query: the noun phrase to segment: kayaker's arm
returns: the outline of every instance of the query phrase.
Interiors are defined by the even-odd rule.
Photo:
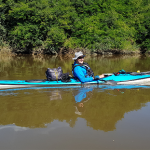
[[[74,68],[74,76],[78,78],[80,81],[80,82],[84,83],[85,82],[89,82],[94,80],[93,77],[88,76],[86,77],[84,76],[88,74],[84,74],[84,71],[85,70],[86,73],[86,70],[85,69],[83,70],[83,68],[79,66],[78,66]]]

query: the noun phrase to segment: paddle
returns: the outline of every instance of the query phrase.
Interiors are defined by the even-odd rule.
[[[107,80],[99,79],[99,81],[102,81],[106,83],[104,84],[113,85],[117,85],[117,82],[113,80]]]
[[[117,85],[117,82],[113,80],[104,80],[104,78],[100,78],[99,75],[96,75],[94,78],[94,80],[97,80],[105,82],[105,84],[112,85]],[[112,73],[108,73],[106,74],[107,73],[103,74],[104,76],[105,77],[113,75]]]

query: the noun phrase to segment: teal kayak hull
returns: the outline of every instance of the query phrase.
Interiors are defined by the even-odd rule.
[[[106,77],[99,80],[95,80],[90,82],[83,83],[79,82],[72,78],[71,81],[72,82],[53,81],[39,80],[0,80],[0,88],[8,88],[25,87],[39,87],[37,86],[44,87],[55,87],[72,86],[79,86],[101,84],[112,84],[110,85],[116,84],[114,85],[121,84],[135,84],[146,85],[150,85],[150,74],[136,73],[138,74],[121,74],[115,75],[113,74],[109,75]]]
[[[98,80],[90,82],[83,83],[79,82],[74,79],[71,79],[71,82],[54,81],[38,80],[0,80],[0,88],[11,88],[15,87],[13,88],[18,87],[39,87],[37,86],[46,87],[58,87],[62,86],[60,87],[67,86],[81,86],[87,84],[85,85],[91,84],[89,85],[98,84],[102,84],[105,82],[103,81],[98,81]]]

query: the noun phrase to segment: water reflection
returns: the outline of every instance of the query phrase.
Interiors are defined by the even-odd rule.
[[[146,103],[150,101],[149,96],[149,87],[139,86],[134,86],[134,88],[132,84],[132,89],[123,88],[118,89],[121,86],[107,86],[91,87],[69,88],[64,89],[59,88],[55,89],[45,88],[29,89],[21,88],[24,90],[17,90],[13,89],[5,90],[0,90],[0,124],[3,125],[15,124],[16,126],[32,128],[44,128],[55,120],[62,121],[66,121],[71,127],[75,126],[78,117],[83,118],[86,120],[88,126],[96,130],[102,130],[106,132],[108,131],[112,131],[116,129],[116,125],[118,121],[123,119],[125,114],[131,111],[140,109],[146,105]]]
[[[51,92],[50,98],[51,102],[53,100],[62,100],[61,93],[61,91],[57,90],[53,90],[55,91]]]
[[[125,114],[132,111],[141,109],[141,108],[146,106],[147,102],[150,102],[149,95],[149,87],[145,86],[121,85],[112,86],[110,85],[100,85],[98,86],[83,87],[51,88],[46,87],[32,88],[26,88],[12,89],[0,90],[0,125],[7,125],[14,124],[19,127],[32,128],[46,128],[48,123],[49,125],[56,120],[60,122],[66,122],[72,128],[76,125],[78,118],[85,119],[88,126],[95,130],[112,131],[116,129],[116,125],[119,120],[123,120]],[[45,70],[48,68],[53,68],[61,66],[64,72],[71,72],[71,65],[73,62],[72,60],[47,56],[43,56],[39,58],[31,56],[13,56],[15,57],[4,58],[0,58],[0,80],[30,79],[45,79]],[[98,57],[94,57],[90,58],[86,57],[86,61],[91,67],[96,74],[107,73],[112,72],[116,72],[122,69],[129,71],[148,71],[149,69],[150,57],[116,57],[108,58]]]
[[[30,128],[16,126],[14,125],[9,125],[5,126],[0,126],[0,130],[2,130],[7,129],[5,130],[11,129],[17,132],[18,131],[24,131],[29,129]]]
[[[146,86],[120,85],[113,86],[109,85],[98,85],[100,86],[78,87],[48,88],[50,87],[7,89],[4,90],[0,89],[0,149],[60,149],[64,148],[67,149],[135,149],[150,149],[149,141],[150,135],[149,131],[150,121],[149,115],[150,105],[149,91],[150,87]],[[73,63],[72,59],[65,59],[56,57],[44,56],[40,57],[26,56],[2,57],[0,55],[0,80],[36,79],[45,79],[45,72],[47,68],[54,68],[61,66],[64,72],[68,72],[71,73],[71,64]],[[96,74],[116,72],[122,69],[129,71],[149,71],[150,57],[134,57],[126,56],[124,57],[114,57],[110,58],[98,57],[86,57],[86,61],[91,67]]]
[[[93,88],[81,88],[76,92],[78,93],[74,96],[75,98],[75,103],[76,101],[75,108],[75,114],[82,115],[82,113],[84,110],[84,103],[86,103],[89,99],[90,101],[90,98],[92,94]],[[87,95],[87,93],[89,93],[90,91],[90,94]]]
[[[57,57],[44,56],[38,57],[26,55],[24,56],[4,57],[0,57],[0,79],[4,80],[4,79],[8,80],[13,79],[11,80],[17,79],[21,80],[38,79],[45,79],[45,72],[47,68],[56,68],[60,66],[62,67],[64,73],[69,72],[71,75],[71,64],[73,63],[72,59],[64,59]],[[109,73],[113,72],[117,72],[122,69],[126,70],[128,72],[132,71],[134,72],[138,70],[143,71],[148,71],[149,69],[149,65],[150,59],[149,57],[143,58],[144,57],[139,57],[133,56],[135,57],[124,56],[126,57],[114,57],[110,58],[98,57],[86,57],[85,60],[91,67],[95,74]]]

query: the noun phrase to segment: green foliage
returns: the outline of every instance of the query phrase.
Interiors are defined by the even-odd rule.
[[[63,29],[62,29],[58,27],[51,27],[50,31],[48,31],[47,36],[47,38],[45,42],[45,46],[47,49],[51,49],[53,47],[56,49],[54,50],[58,52],[58,48],[61,47],[64,42],[66,38],[66,36]]]
[[[147,50],[150,49],[149,41],[150,39],[150,0],[126,0],[122,1],[110,0],[105,1],[101,0],[33,0],[0,0],[0,35],[1,43],[3,39],[10,43],[12,47],[19,49],[23,49],[28,52],[32,51],[35,47],[42,46],[45,50],[58,52],[61,47],[74,48],[83,48],[101,50],[115,49],[124,50],[133,50],[138,49],[139,45],[143,49]]]
[[[3,46],[3,41],[5,38],[6,34],[6,30],[4,26],[5,14],[4,15],[5,10],[5,6],[2,2],[2,0],[0,0],[0,15],[1,13],[0,18],[0,46]]]

